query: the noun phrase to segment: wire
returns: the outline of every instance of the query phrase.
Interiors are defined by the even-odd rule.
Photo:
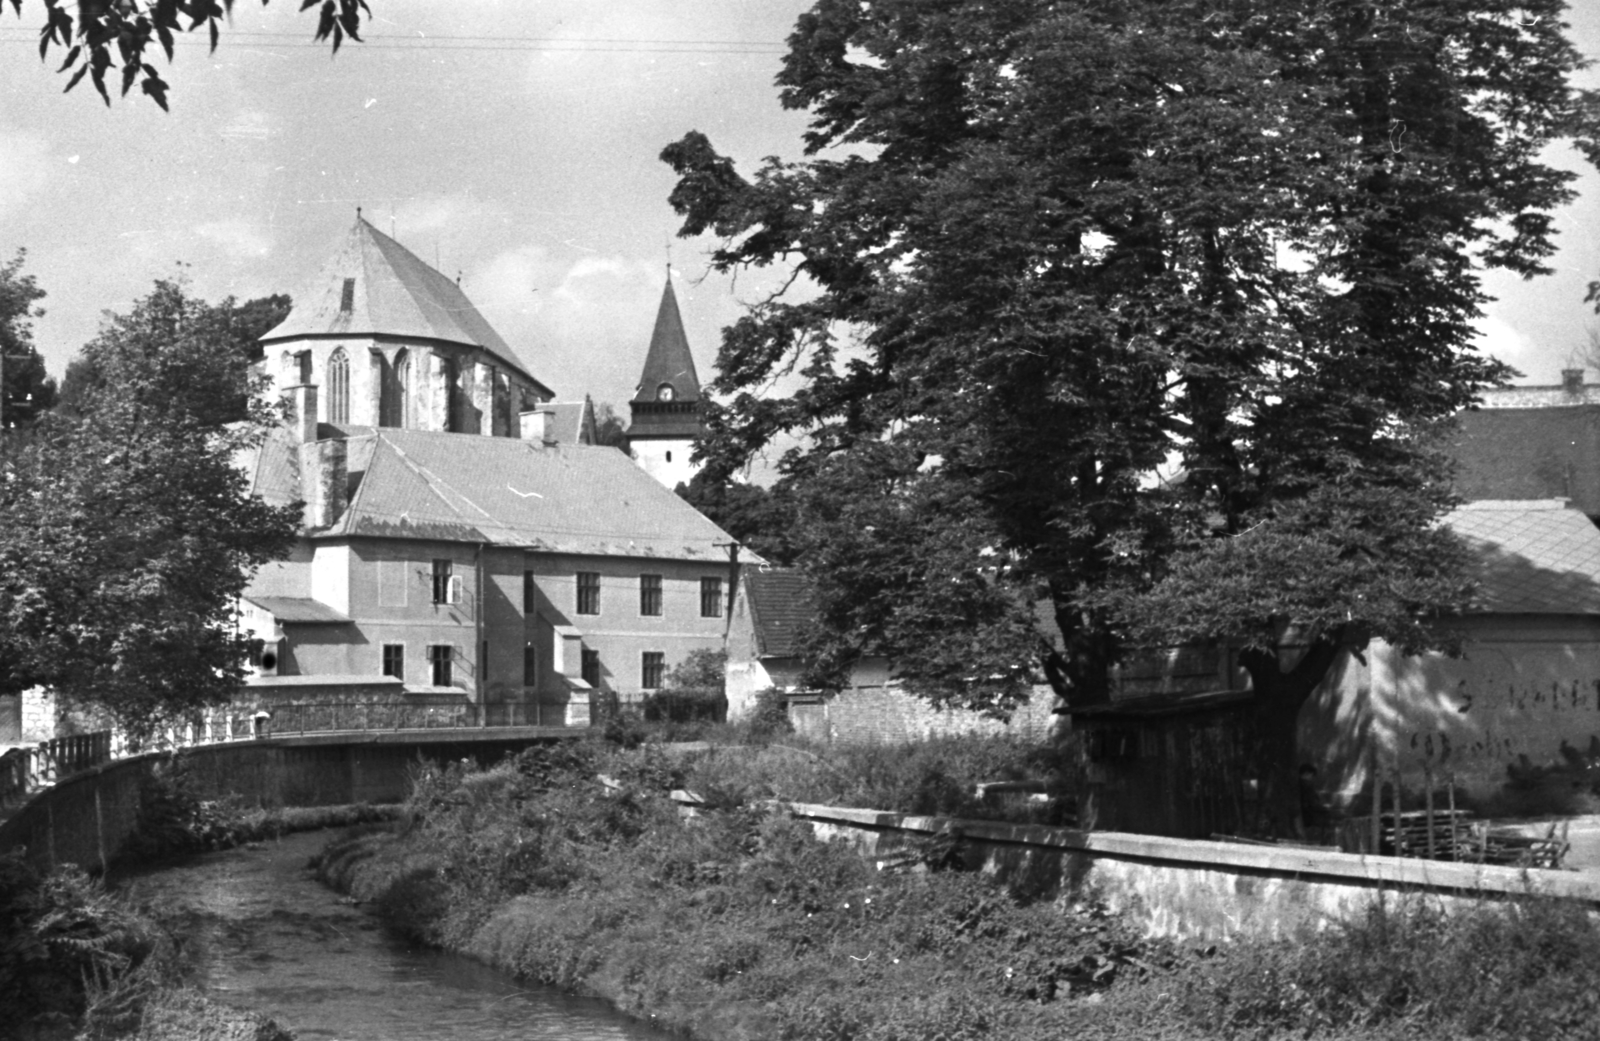
[[[542,51],[616,53],[665,53],[755,55],[780,55],[788,52],[784,45],[732,40],[659,40],[616,38],[587,38],[467,36],[443,35],[438,36],[394,37],[369,35],[359,42],[352,42],[351,46],[369,49],[491,51]],[[223,40],[270,41],[273,48],[330,49],[329,43],[308,38],[310,34],[254,31],[224,32]],[[37,45],[38,33],[22,28],[0,29],[0,42]],[[210,45],[205,39],[175,33],[175,39]]]

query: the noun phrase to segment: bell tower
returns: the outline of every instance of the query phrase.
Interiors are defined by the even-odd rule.
[[[689,464],[695,441],[702,429],[700,385],[674,292],[669,270],[638,388],[630,403],[631,421],[627,433],[628,445],[639,466],[669,489],[691,480],[698,468]]]

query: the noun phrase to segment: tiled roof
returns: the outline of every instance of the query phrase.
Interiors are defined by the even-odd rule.
[[[673,400],[680,402],[699,401],[700,386],[692,353],[688,344],[674,291],[669,277],[661,299],[639,386],[633,402],[653,402],[658,400],[658,389],[664,383],[673,387]]]
[[[1461,413],[1451,451],[1457,463],[1455,490],[1467,500],[1495,500],[1569,498],[1577,509],[1592,516],[1600,513],[1600,406],[1581,405],[1567,408],[1494,408]]]
[[[349,440],[349,456],[371,453],[346,514],[320,537],[358,536],[433,539],[522,547],[550,552],[725,562],[731,537],[613,448],[560,443],[549,445],[516,439],[383,428]]]
[[[804,575],[796,569],[777,568],[759,565],[744,567],[741,577],[748,599],[759,657],[793,657],[800,653],[800,635],[804,627],[814,618],[815,612],[810,599],[811,587]]]
[[[285,320],[261,338],[264,343],[314,336],[345,335],[381,335],[439,341],[481,347],[523,375],[533,378],[518,356],[480,314],[456,282],[430,266],[359,216],[343,243],[312,282],[294,295],[294,306]],[[347,282],[353,285],[348,299],[344,291]]]
[[[257,606],[271,613],[278,623],[310,623],[315,624],[346,623],[350,621],[349,617],[314,599],[306,598],[251,595],[247,594],[245,598]]]
[[[1470,503],[1447,514],[1444,522],[1475,549],[1480,563],[1482,585],[1479,612],[1529,614],[1600,614],[1600,530],[1580,511],[1567,507],[1563,500],[1536,501],[1483,501]]]

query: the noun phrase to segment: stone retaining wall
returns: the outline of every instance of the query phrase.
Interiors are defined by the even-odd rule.
[[[1096,893],[1110,909],[1142,921],[1147,934],[1211,941],[1238,935],[1283,936],[1305,927],[1317,928],[1361,911],[1377,894],[1406,895],[1437,901],[1446,908],[1483,900],[1538,896],[1577,901],[1600,912],[1600,873],[1539,870],[1351,854],[1285,846],[1253,845],[906,815],[796,803],[789,809],[820,837],[846,841],[883,864],[899,861],[932,838],[951,839],[967,866],[1008,880]]]

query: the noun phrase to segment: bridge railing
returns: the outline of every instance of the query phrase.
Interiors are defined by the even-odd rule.
[[[117,754],[115,735],[110,730],[59,737],[35,745],[10,749],[0,756],[0,807],[12,806],[21,801],[31,792],[51,785],[64,778],[111,760]]]
[[[194,746],[267,737],[321,733],[451,729],[517,726],[564,726],[564,706],[531,701],[480,705],[458,702],[379,704],[329,701],[276,705],[269,710],[227,707],[201,713],[188,723],[163,727],[137,741],[120,731],[109,730],[57,738],[32,746],[14,748],[0,755],[0,810],[18,805],[32,793],[101,763],[145,752],[171,751]]]

